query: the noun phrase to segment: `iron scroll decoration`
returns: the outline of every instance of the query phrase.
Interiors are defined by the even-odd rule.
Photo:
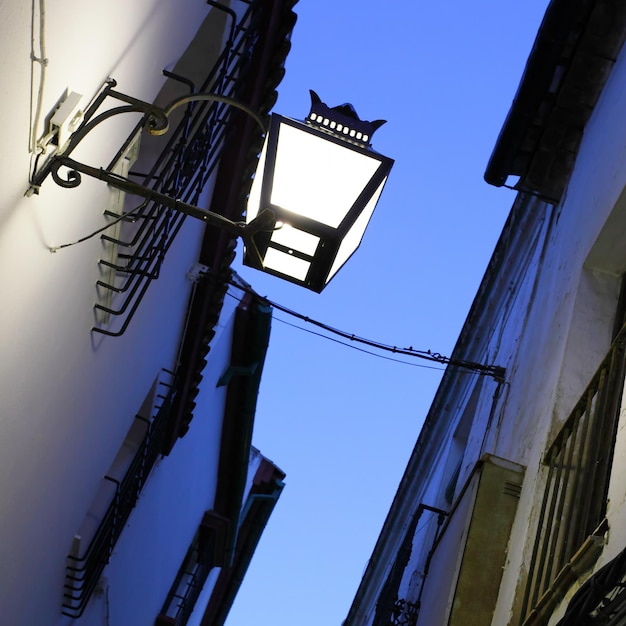
[[[80,162],[70,157],[71,152],[101,123],[118,115],[128,113],[142,113],[146,116],[142,127],[151,135],[158,136],[168,132],[170,115],[179,107],[198,101],[211,101],[220,102],[241,110],[254,119],[265,135],[268,131],[265,122],[259,115],[244,104],[232,98],[212,93],[198,93],[177,98],[165,107],[160,107],[114,90],[115,80],[107,82],[107,95],[125,103],[123,105],[107,110],[84,122],[70,137],[66,145],[62,146],[32,178],[29,193],[37,193],[45,177],[50,174],[57,185],[66,188],[75,188],[81,184],[83,174],[98,179],[126,193],[142,197],[201,220],[243,239],[246,251],[244,263],[260,270],[269,271],[264,262],[264,257],[271,234],[276,228],[277,208],[263,204],[250,222],[234,222],[220,215],[184,202],[121,176],[106,168],[94,167]],[[304,124],[327,136],[329,140],[346,145],[353,144],[353,149],[375,154],[371,149],[371,135],[386,121],[380,120],[369,122],[360,119],[352,105],[346,104],[331,108],[324,104],[316,93],[311,91],[311,110]],[[393,161],[383,156],[387,173]],[[356,217],[356,206],[349,214]],[[68,168],[64,176],[61,172],[61,168]],[[345,236],[344,229],[336,235]],[[307,280],[303,285],[312,288]]]

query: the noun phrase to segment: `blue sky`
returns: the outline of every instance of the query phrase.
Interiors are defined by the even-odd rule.
[[[294,7],[299,16],[275,112],[301,120],[309,112],[309,89],[314,89],[329,106],[351,102],[362,119],[388,119],[373,137],[373,148],[397,161],[361,247],[320,296],[245,267],[239,271],[261,295],[331,326],[387,344],[450,354],[514,198],[514,192],[487,186],[482,175],[518,84],[548,0],[460,0],[375,2],[360,0],[302,0]],[[261,541],[226,626],[248,626],[253,623],[277,626],[339,626],[347,613],[442,373],[430,363],[407,359],[408,365],[312,335],[318,330],[276,311],[260,394],[253,443],[287,473],[287,485]]]

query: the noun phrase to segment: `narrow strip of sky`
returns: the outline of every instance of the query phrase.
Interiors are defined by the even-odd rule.
[[[514,192],[488,187],[481,176],[506,115],[548,0],[461,0],[376,2],[359,0],[303,0],[294,7],[299,15],[276,112],[302,120],[309,111],[309,88],[331,106],[351,102],[363,120],[388,119],[372,138],[373,148],[396,161],[361,248],[320,296],[245,268],[240,272],[259,294],[328,324],[392,345],[424,347],[450,355],[512,202]],[[286,488],[269,523],[226,625],[245,626],[255,623],[276,626],[339,626],[347,613],[442,373],[436,371],[401,367],[275,322],[259,397],[254,443],[287,473]]]

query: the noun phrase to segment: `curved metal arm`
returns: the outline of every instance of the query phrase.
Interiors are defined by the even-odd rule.
[[[64,187],[74,187],[80,184],[80,176],[70,172],[66,180],[57,175],[62,156],[68,156],[89,134],[93,130],[103,122],[115,116],[126,113],[142,113],[147,116],[143,127],[149,134],[159,136],[169,132],[169,119],[172,113],[181,106],[198,101],[209,101],[220,102],[244,112],[254,120],[263,133],[267,132],[266,124],[261,116],[245,104],[227,96],[213,93],[203,92],[177,98],[164,107],[160,107],[114,90],[116,83],[113,79],[107,83],[103,96],[90,108],[95,109],[102,103],[104,97],[109,96],[126,104],[112,108],[84,121],[82,125],[71,136],[68,144],[62,154],[58,153],[51,156],[41,169],[33,174],[26,195],[37,193],[48,174],[52,174],[56,183]]]
[[[117,115],[128,113],[143,113],[148,115],[147,124],[147,130],[152,134],[162,134],[166,133],[169,127],[169,121],[168,116],[162,108],[138,100],[137,102],[124,106],[117,107],[107,110],[81,126],[72,136],[72,149],[76,146],[97,126],[101,123]]]
[[[173,101],[166,107],[162,110],[168,119],[174,110],[183,105],[197,101],[211,101],[220,102],[241,110],[254,119],[264,134],[267,132],[267,126],[263,119],[254,111],[246,105],[230,97],[209,93],[199,93],[181,97]],[[155,129],[148,129],[149,134],[160,135],[166,133],[168,128],[162,129],[157,128]]]

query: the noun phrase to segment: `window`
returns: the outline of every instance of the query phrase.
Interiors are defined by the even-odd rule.
[[[156,380],[139,413],[134,420],[89,509],[73,541],[67,560],[62,614],[76,618],[81,616],[112,553],[114,547],[126,523],[152,468],[162,449],[169,410],[172,386],[169,372],[164,372],[165,377]]]
[[[211,569],[222,564],[228,520],[213,511],[206,511],[201,523],[184,558],[180,568],[167,596],[166,600],[160,613],[155,620],[155,626],[186,626]]]
[[[607,530],[604,518],[606,512],[608,487],[623,387],[626,361],[626,326],[622,326],[624,318],[624,294],[626,290],[622,289],[615,325],[619,330],[607,354],[545,455],[543,461],[546,473],[546,483],[522,606],[522,616],[528,624],[534,623],[535,616],[548,612],[554,607],[572,581],[567,574],[576,571],[576,563],[585,558],[588,565],[599,555],[602,545],[601,538]]]

